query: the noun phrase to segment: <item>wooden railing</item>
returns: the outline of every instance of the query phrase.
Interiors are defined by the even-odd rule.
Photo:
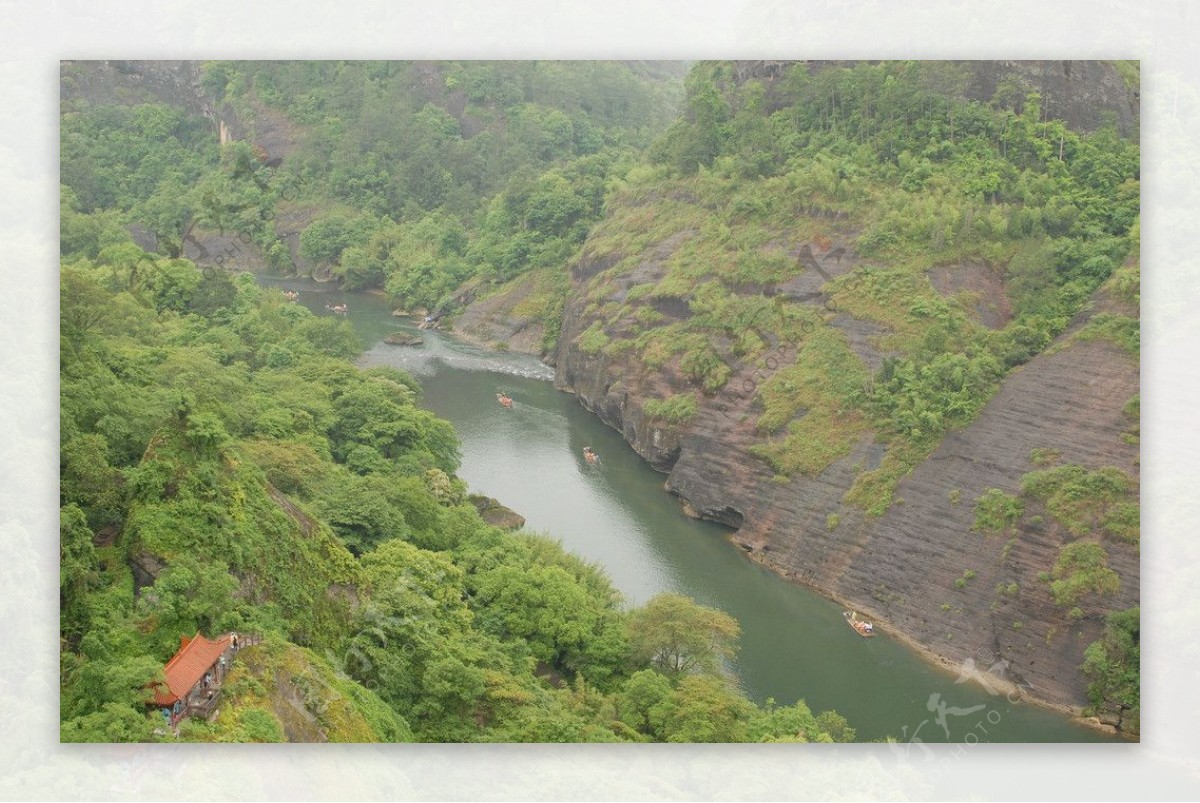
[[[216,673],[210,686],[198,699],[188,699],[183,711],[171,717],[171,724],[177,726],[179,721],[186,717],[200,717],[206,719],[210,719],[217,709],[222,697],[222,690],[221,685],[224,678],[222,673]],[[242,649],[262,643],[264,637],[259,633],[239,633],[237,635],[237,650],[227,650],[222,656],[225,660],[225,673],[229,671],[234,655]],[[208,691],[212,691],[212,697],[207,696]]]
[[[259,644],[263,641],[263,637],[261,634],[253,633],[237,633],[238,645],[238,649]]]
[[[222,696],[221,689],[218,687],[213,689],[212,697],[202,698],[199,702],[189,704],[185,716],[197,716],[208,720],[212,715],[220,701]]]

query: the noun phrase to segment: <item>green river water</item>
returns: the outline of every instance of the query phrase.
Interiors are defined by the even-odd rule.
[[[495,497],[527,518],[527,528],[552,534],[569,550],[603,566],[629,602],[638,605],[660,591],[676,591],[735,616],[743,627],[738,656],[732,668],[746,693],[760,703],[770,697],[785,705],[803,697],[814,711],[834,708],[847,718],[861,739],[937,742],[1048,742],[1113,741],[1110,737],[1071,722],[1068,717],[1027,703],[1014,703],[974,682],[956,682],[960,674],[935,668],[886,633],[863,640],[844,623],[840,606],[751,562],[728,539],[725,527],[688,519],[662,487],[665,476],[649,468],[616,432],[583,409],[574,397],[552,388],[553,370],[531,356],[485,351],[437,332],[423,332],[425,344],[412,348],[381,343],[387,332],[414,329],[406,319],[394,318],[385,299],[303,280],[262,277],[263,285],[300,291],[300,303],[325,316],[325,304],[348,303],[350,322],[368,347],[362,365],[392,365],[416,375],[424,387],[424,405],[453,423],[462,441],[461,475],[475,492]],[[587,466],[580,451],[588,444],[602,457],[600,465]],[[506,410],[494,401],[497,390],[514,397],[514,409]],[[986,668],[989,655],[976,662]]]

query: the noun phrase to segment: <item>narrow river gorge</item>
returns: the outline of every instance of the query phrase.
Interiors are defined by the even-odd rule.
[[[891,737],[903,742],[1057,742],[1118,740],[1073,722],[1068,716],[1027,703],[1012,703],[1001,691],[931,665],[909,647],[883,633],[872,639],[861,639],[845,625],[840,606],[751,562],[730,541],[724,527],[687,518],[663,488],[663,476],[650,468],[621,437],[552,385],[553,370],[531,356],[482,350],[438,332],[424,332],[421,346],[394,346],[381,342],[389,332],[415,329],[396,317],[384,299],[299,279],[261,277],[263,285],[299,291],[299,303],[324,316],[326,305],[347,304],[351,323],[368,348],[361,365],[391,365],[417,375],[424,389],[424,405],[453,424],[463,444],[460,474],[474,492],[494,497],[526,518],[528,529],[552,534],[568,549],[602,566],[630,604],[640,604],[661,591],[675,591],[732,614],[742,625],[740,649],[732,670],[747,693],[759,702],[772,698],[784,705],[803,697],[814,711],[834,708],[848,719],[862,741]],[[587,465],[581,453],[589,445],[602,457],[599,465]],[[494,399],[499,390],[514,398],[513,409],[503,409]],[[994,657],[981,655],[974,660],[981,671]]]

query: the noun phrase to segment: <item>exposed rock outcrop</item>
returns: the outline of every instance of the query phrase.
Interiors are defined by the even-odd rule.
[[[502,504],[496,499],[481,495],[472,494],[468,498],[486,523],[504,530],[517,530],[524,526],[525,518],[516,512]]]
[[[1105,612],[1135,606],[1139,596],[1138,546],[1104,538],[1109,567],[1121,578],[1118,594],[1082,603],[1076,616],[1053,600],[1046,578],[1063,546],[1075,539],[1051,519],[1021,527],[1015,538],[973,532],[975,500],[990,487],[1017,495],[1023,475],[1037,468],[1030,460],[1033,449],[1057,448],[1061,463],[1117,468],[1137,478],[1139,447],[1121,436],[1131,426],[1124,407],[1138,390],[1138,360],[1112,341],[1074,337],[1095,313],[1121,307],[1103,292],[1049,350],[1013,372],[971,425],[946,436],[934,453],[899,483],[894,504],[878,519],[842,500],[859,473],[878,467],[885,448],[867,435],[846,455],[815,476],[782,478],[750,449],[762,439],[755,429],[754,394],[736,390],[762,380],[762,367],[739,365],[722,391],[703,400],[695,416],[684,425],[669,425],[645,415],[644,404],[690,388],[673,362],[650,374],[618,356],[581,349],[578,338],[592,323],[583,298],[567,304],[558,356],[556,386],[577,394],[581,404],[617,430],[653,467],[668,474],[665,487],[683,500],[685,512],[737,528],[731,538],[752,557],[785,576],[850,604],[953,667],[984,650],[1006,663],[1006,677],[1039,700],[1077,710],[1086,705],[1086,679],[1079,670],[1084,648],[1101,635]],[[837,314],[830,319],[867,364],[877,368],[876,325]],[[650,248],[639,269],[645,281],[658,281],[671,248]],[[605,268],[586,253],[573,272],[580,284]],[[834,276],[840,266],[824,259],[822,269]],[[1003,308],[1002,295],[982,299]]]
[[[171,60],[149,61],[78,61],[64,60],[61,64],[61,101],[83,99],[95,105],[131,105],[156,102],[183,108],[191,115],[208,117],[214,121],[214,132],[216,128],[216,116],[211,104],[205,97],[201,87],[201,62]]]
[[[549,270],[537,270],[526,273],[495,289],[488,289],[477,284],[460,291],[454,303],[464,305],[460,314],[456,316],[453,323],[456,334],[466,340],[485,347],[545,357],[546,319],[562,304],[561,285],[561,276],[558,268]]]
[[[421,345],[425,339],[421,336],[413,333],[403,332],[393,332],[384,337],[384,342],[390,345],[411,346]]]

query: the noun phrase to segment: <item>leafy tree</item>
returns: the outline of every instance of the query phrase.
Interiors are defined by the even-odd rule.
[[[104,437],[96,432],[79,435],[65,442],[61,450],[60,477],[60,492],[63,503],[88,513],[87,524],[95,530],[118,523],[121,517],[122,497],[120,490],[120,472],[108,465],[108,445]]]
[[[101,583],[99,565],[93,543],[93,534],[81,509],[74,503],[60,508],[60,624],[62,636],[75,644],[88,627],[87,594]]]
[[[151,721],[146,715],[145,706],[151,699],[151,683],[162,678],[162,664],[152,656],[131,657],[108,656],[94,659],[75,668],[68,680],[63,701],[63,736],[72,741],[148,741]]]
[[[201,273],[189,262],[182,260],[157,260],[154,264],[154,269],[148,275],[146,280],[157,310],[187,311],[196,300],[201,281]]]
[[[625,683],[618,698],[617,709],[621,720],[637,731],[655,739],[663,739],[666,713],[670,710],[674,690],[668,678],[659,672],[649,669],[644,669],[633,674]]]
[[[492,641],[471,630],[472,615],[462,600],[461,571],[444,557],[419,550],[399,540],[388,541],[363,558],[372,604],[362,612],[358,633],[348,640],[345,669],[355,678],[378,689],[380,695],[412,723],[419,735],[432,741],[467,741],[477,729],[474,718],[484,704],[489,670],[507,670],[508,662]]]
[[[391,505],[380,480],[376,478],[362,478],[340,473],[332,478],[317,500],[316,507],[349,549],[357,555],[367,551],[384,541],[394,538],[405,538],[411,531],[402,512]]]
[[[856,733],[845,717],[833,710],[821,711],[817,716],[817,724],[822,732],[829,735],[834,742],[846,743],[855,741]],[[797,706],[801,705],[798,701]]]
[[[153,736],[154,721],[145,714],[132,707],[110,702],[102,704],[99,710],[61,722],[59,738],[62,743],[131,743],[154,741]]]
[[[346,248],[354,246],[361,247],[366,245],[371,223],[363,217],[355,218],[335,214],[317,218],[305,228],[300,237],[300,253],[307,258],[319,262],[336,263]]]
[[[113,314],[109,301],[92,272],[76,266],[64,266],[60,276],[60,325],[66,345],[78,349],[86,335]]]
[[[151,588],[145,590],[139,600],[139,612],[153,622],[159,641],[159,648],[165,652],[178,646],[179,634],[212,633],[228,629],[225,625],[230,623],[228,616],[235,604],[230,600],[238,585],[227,567],[218,562],[202,561],[191,555],[177,557],[157,579]]]
[[[505,640],[519,639],[527,643],[533,657],[561,671],[580,672],[593,680],[606,680],[619,666],[625,646],[618,617],[604,599],[596,599],[567,571],[561,567],[534,564],[527,567],[501,566],[480,574],[472,582],[483,625]]]
[[[717,673],[721,662],[733,657],[740,628],[736,620],[721,611],[701,606],[687,598],[676,594],[658,594],[642,607],[632,612],[628,618],[629,638],[635,660],[643,665],[652,664],[671,676],[692,673]]]
[[[798,701],[792,706],[780,707],[775,705],[773,700],[769,700],[761,713],[750,725],[749,740],[763,742],[852,742],[855,737],[854,729],[849,726],[845,719],[835,712],[827,711],[815,716],[803,701]]]
[[[694,173],[702,166],[710,165],[726,141],[725,125],[730,115],[728,104],[716,84],[721,68],[713,65],[701,65],[690,72],[685,82],[687,93],[684,118],[674,124],[657,147],[657,153],[684,174]]]
[[[284,344],[303,351],[344,359],[356,358],[362,352],[362,344],[348,322],[328,317],[320,317],[310,316],[295,326],[290,337]]]
[[[663,732],[667,742],[705,743],[746,742],[755,710],[753,704],[733,689],[724,679],[710,675],[689,675],[681,679],[673,697],[663,713]]]

